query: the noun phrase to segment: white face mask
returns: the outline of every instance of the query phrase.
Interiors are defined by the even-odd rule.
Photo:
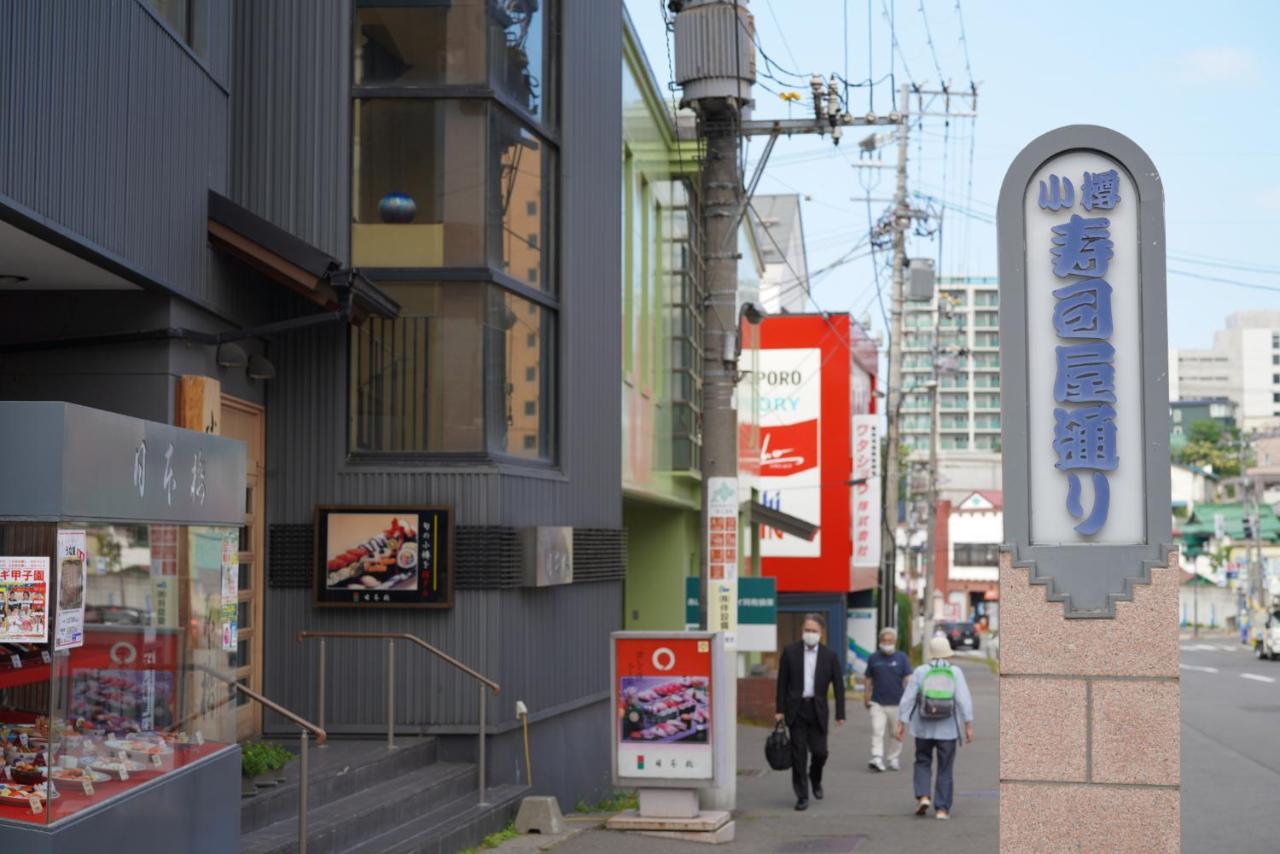
[[[892,644],[881,644],[879,647],[880,651],[886,655],[891,654],[895,651],[896,647]]]
[[[803,642],[810,647],[816,646],[820,640],[820,632],[805,631],[802,635]]]

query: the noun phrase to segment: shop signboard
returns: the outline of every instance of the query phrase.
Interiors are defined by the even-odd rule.
[[[714,632],[724,632],[726,647],[736,647],[739,545],[738,536],[738,482],[736,478],[713,477],[708,479],[707,495],[708,519],[706,548],[707,552],[709,606],[707,614],[707,630]]]
[[[48,635],[48,616],[50,563],[48,557],[13,556],[0,558],[0,642],[46,643]]]
[[[818,534],[810,541],[761,526],[762,574],[777,578],[779,592],[846,593],[850,590],[852,444],[851,440],[852,360],[850,349],[851,323],[847,314],[786,316],[766,317],[760,326],[761,348],[759,353],[760,457],[760,501],[764,505],[818,526]]]
[[[740,577],[738,581],[736,647],[737,652],[776,652],[777,635],[776,631],[777,615],[776,578]],[[700,580],[696,577],[685,577],[686,628],[692,630],[698,628],[700,599],[699,590]]]
[[[1145,152],[1119,133],[1096,126],[1068,126],[1041,136],[1024,149],[1007,172],[999,202],[1002,433],[1006,537],[1016,565],[1030,568],[1032,582],[1046,586],[1052,600],[1064,602],[1067,617],[1112,617],[1116,600],[1130,597],[1134,580],[1147,580],[1151,566],[1164,566],[1171,547],[1163,193],[1158,174]]]
[[[712,785],[717,778],[717,753],[722,723],[718,709],[720,664],[725,659],[722,635],[709,632],[616,632],[611,635],[612,757],[614,785],[626,787],[700,787]]]
[[[315,537],[316,575],[315,604],[325,607],[412,607],[445,608],[452,607],[452,578],[453,510],[445,506],[396,507],[344,506],[319,506],[316,511]]]
[[[880,460],[881,452],[879,416],[872,414],[855,414],[852,419],[853,442],[852,527],[852,557],[851,590],[867,589],[875,586],[881,557],[882,508]]]
[[[84,642],[84,621],[87,562],[87,543],[85,529],[59,529],[57,536],[57,601],[55,623],[54,650],[58,651],[80,647]]]

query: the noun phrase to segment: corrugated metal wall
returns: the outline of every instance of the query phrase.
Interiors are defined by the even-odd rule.
[[[6,0],[0,18],[0,194],[121,257],[142,274],[206,305],[218,306],[219,288],[210,275],[206,242],[206,199],[209,188],[225,192],[228,174],[228,96],[225,86],[230,16],[229,0],[210,2],[209,60],[199,63],[137,0],[106,0],[88,3],[74,0]]]
[[[239,2],[235,6],[231,198],[302,239],[341,259],[349,259],[349,87],[351,10],[349,0],[271,0],[267,2]]]
[[[620,200],[614,189],[621,186],[621,0],[564,0],[562,18],[560,243],[561,325],[560,379],[561,471],[549,473],[356,464],[346,462],[346,331],[336,328],[300,333],[273,341],[271,357],[279,372],[268,391],[267,499],[269,524],[308,522],[316,503],[453,504],[458,524],[519,526],[546,524],[621,528],[620,447]],[[491,719],[510,720],[517,698],[536,711],[584,699],[607,689],[607,633],[621,626],[622,583],[601,581],[544,590],[457,591],[452,611],[320,611],[311,605],[310,591],[266,590],[266,694],[305,713],[313,712],[315,648],[301,649],[293,637],[302,627],[405,631],[418,634],[505,685]],[[350,10],[339,0],[312,5],[293,0],[278,4],[255,4],[237,13],[237,38],[250,41],[236,50],[235,78],[266,74],[265,80],[237,83],[236,130],[234,192],[240,202],[330,251],[347,245],[348,202],[347,127]],[[384,647],[379,643],[331,642],[328,721],[332,729],[377,727],[385,718]],[[463,678],[405,646],[397,651],[399,721],[461,726],[475,721],[476,690]],[[296,86],[302,102],[288,112],[279,107]],[[305,165],[290,159],[299,145]],[[274,37],[260,42],[267,26]]]

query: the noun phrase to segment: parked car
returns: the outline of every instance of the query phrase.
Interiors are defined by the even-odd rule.
[[[978,650],[980,646],[979,634],[973,622],[941,622],[937,624],[938,628],[947,638],[953,650],[963,648]]]
[[[1269,659],[1273,660],[1280,659],[1280,610],[1276,610],[1268,614],[1265,620],[1265,624],[1259,626],[1254,643],[1254,649],[1256,657],[1263,660]]]

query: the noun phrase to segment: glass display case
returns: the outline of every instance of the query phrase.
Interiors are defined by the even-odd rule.
[[[216,766],[219,780],[230,763],[238,768],[234,679],[237,651],[239,517],[244,503],[244,448],[237,442],[63,404],[25,404],[29,407],[64,407],[63,411],[21,410],[35,431],[50,415],[58,425],[105,418],[100,430],[80,427],[54,431],[63,441],[42,461],[54,486],[20,477],[22,496],[0,486],[0,849],[8,849],[12,830],[79,825],[91,811],[137,813],[167,785],[208,786],[192,780]],[[33,438],[4,418],[12,403],[0,403],[0,466],[9,471],[38,465],[15,450]],[[67,471],[84,471],[84,482],[69,486]],[[75,462],[86,456],[103,461],[93,470]],[[178,458],[185,458],[183,486],[175,471]],[[225,797],[238,810],[238,790]],[[25,494],[28,510],[15,513]],[[146,464],[153,453],[161,464]]]

